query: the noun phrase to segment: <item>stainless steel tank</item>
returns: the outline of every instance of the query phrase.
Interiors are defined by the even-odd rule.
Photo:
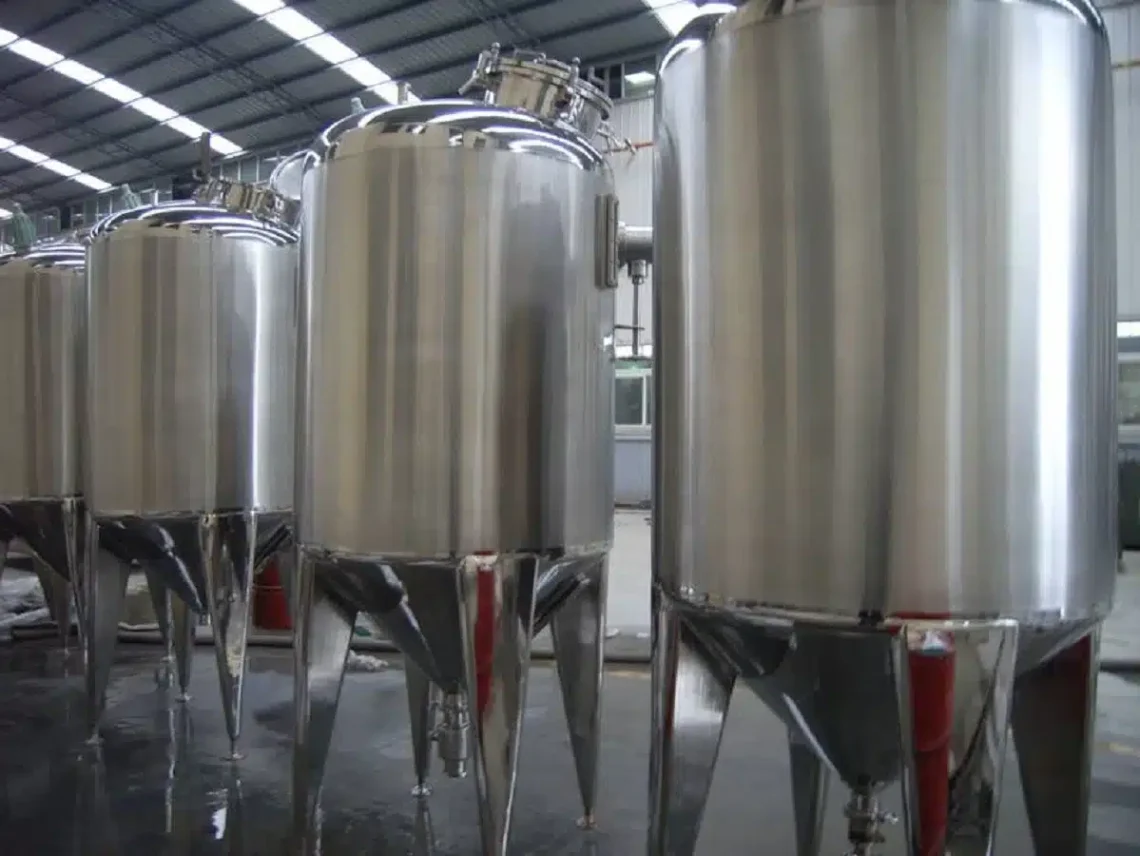
[[[1115,280],[1110,59],[1102,19],[1088,2],[746,3],[738,9],[708,7],[674,42],[660,65],[657,99],[655,226],[656,412],[654,726],[650,855],[693,853],[732,685],[743,679],[789,726],[800,856],[818,853],[822,786],[832,770],[851,794],[846,810],[852,854],[876,852],[886,818],[880,794],[893,781],[903,786],[903,836],[912,855],[990,853],[1008,723],[1017,744],[1036,853],[1082,854],[1085,846],[1099,623],[1112,604],[1116,558],[1115,463]]]
[[[0,256],[0,503],[0,573],[13,540],[22,540],[33,554],[33,566],[43,585],[46,603],[66,649],[71,626],[72,585],[79,582],[83,493],[80,470],[81,440],[79,417],[82,393],[85,301],[84,246],[63,239],[40,243],[27,252]]]
[[[90,521],[88,551],[102,550],[153,569],[173,593],[175,633],[185,651],[195,629],[190,612],[210,614],[228,730],[234,742],[240,730],[241,696],[253,577],[258,567],[287,541],[292,506],[297,264],[296,204],[263,187],[214,179],[191,200],[146,206],[112,215],[94,227],[89,250],[88,365],[86,488]],[[126,573],[113,569],[91,575],[89,689],[93,729],[101,715]],[[188,657],[179,677],[188,678]]]
[[[504,57],[494,50],[482,57],[471,88],[487,92],[482,101],[451,99],[371,110],[336,123],[318,138],[303,182],[303,275],[299,355],[296,533],[298,542],[297,727],[294,792],[297,835],[310,831],[355,617],[360,611],[372,615],[409,658],[413,716],[431,713],[425,699],[432,683],[442,691],[435,731],[447,773],[461,776],[471,760],[478,788],[485,853],[502,854],[508,837],[531,638],[537,626],[552,622],[587,816],[593,809],[606,557],[613,533],[613,324],[618,225],[611,170],[591,139],[610,104],[570,66],[535,55]],[[431,721],[420,717],[412,726],[426,733]]]

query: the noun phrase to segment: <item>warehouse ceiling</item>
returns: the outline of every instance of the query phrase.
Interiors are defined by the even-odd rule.
[[[408,83],[415,98],[452,94],[465,81],[479,52],[492,43],[542,50],[559,59],[581,58],[583,65],[603,65],[655,53],[667,40],[668,13],[688,4],[667,0],[37,0],[0,4],[0,206],[33,209],[64,203],[129,181],[184,171],[197,162],[196,139],[208,129],[217,158],[300,144],[348,110],[350,97],[360,96],[366,105],[396,101],[397,81]]]

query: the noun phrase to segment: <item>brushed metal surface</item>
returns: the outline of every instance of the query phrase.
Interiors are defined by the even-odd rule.
[[[96,517],[137,516],[185,512],[288,510],[292,504],[296,318],[297,248],[290,232],[210,206],[175,203],[99,227],[89,251],[89,429],[88,503]]]
[[[434,557],[485,551],[518,552],[605,547],[612,537],[613,477],[613,292],[597,282],[597,199],[613,191],[606,162],[583,139],[519,112],[462,101],[446,101],[384,109],[346,120],[325,134],[329,147],[304,177],[297,512],[298,542],[358,555]]]
[[[67,244],[34,250],[25,256],[13,256],[0,260],[0,501],[69,497],[80,493],[80,415],[85,314],[85,288],[82,247]]]
[[[1111,86],[1107,41],[1095,9],[1081,5],[982,2],[848,4],[825,2],[806,9],[753,2],[719,24],[711,40],[678,40],[659,73],[656,155],[656,579],[672,596],[726,606],[774,606],[831,612],[1076,617],[1105,613],[1112,599],[1116,556],[1115,311]]]

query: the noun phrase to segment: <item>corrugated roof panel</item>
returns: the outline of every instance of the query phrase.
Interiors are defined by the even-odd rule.
[[[444,97],[455,96],[458,89],[470,76],[470,67],[465,66],[437,72],[424,76],[413,78],[411,82],[413,90],[425,97]]]
[[[154,167],[138,165],[136,161],[126,164],[101,168],[98,172],[98,176],[112,185],[118,185],[133,178],[146,174]]]
[[[116,76],[117,70],[134,65],[144,60],[157,58],[162,52],[162,48],[137,34],[129,32],[107,42],[99,44],[78,54],[72,58],[105,74]]]
[[[69,152],[63,159],[67,164],[84,171],[97,171],[96,167],[108,160],[109,154],[96,147],[79,147],[74,139],[69,138],[62,134],[54,134],[49,138],[45,138],[43,142],[43,150],[55,153],[65,151]]]
[[[312,139],[324,126],[306,121],[300,121],[298,117],[288,116],[277,116],[257,123],[242,130],[242,139],[247,141],[246,148],[253,149],[273,145],[288,139]]]
[[[29,115],[24,106],[4,97],[0,93],[0,136],[22,141],[55,131],[58,127],[58,123],[40,114]]]
[[[240,56],[277,47],[283,48],[294,43],[292,39],[269,24],[252,17],[247,14],[247,22],[222,35],[210,40],[207,44],[210,48],[231,56]]]
[[[19,176],[24,172],[27,165],[26,161],[4,152],[0,152],[0,175],[3,175],[3,181],[14,185],[20,183]]]
[[[211,109],[195,111],[194,116],[195,120],[211,128],[223,128],[246,124],[258,121],[268,116],[279,115],[280,111],[267,106],[263,101],[247,96]]]
[[[199,54],[166,53],[142,65],[134,70],[116,75],[121,82],[146,94],[158,93],[166,89],[182,84],[187,78],[205,73]]]
[[[98,113],[93,110],[87,112],[85,118],[81,119],[81,124],[105,136],[121,136],[126,135],[153,124],[154,120],[136,111],[124,109],[108,99],[103,98],[98,103]],[[95,97],[93,93],[89,97]]]
[[[328,63],[305,48],[295,44],[290,44],[281,50],[257,59],[243,61],[243,65],[251,71],[263,77],[271,79],[289,78],[305,72],[317,72],[328,67]]]
[[[283,88],[291,95],[307,103],[319,103],[342,92],[348,88],[363,88],[338,69],[326,67],[324,70],[284,85]]]
[[[648,46],[653,49],[664,46],[667,41],[663,28],[651,21],[639,20],[625,27],[603,28],[585,35],[568,38],[553,38],[543,42],[542,49],[554,56],[562,58],[578,57],[585,61],[644,54]]]
[[[414,7],[391,14],[384,15],[368,22],[349,27],[339,26],[334,29],[335,34],[351,47],[361,53],[372,53],[418,40],[424,35],[446,29],[480,24],[477,17],[473,15],[468,5],[450,0],[426,0]]]
[[[137,129],[132,133],[123,136],[121,141],[139,154],[162,150],[185,141],[191,146],[195,145],[195,141],[176,131],[166,126],[153,123],[148,126]],[[154,155],[146,154],[146,158]]]
[[[613,17],[629,15],[644,16],[652,20],[664,34],[652,13],[641,0],[607,0],[603,3],[567,2],[557,2],[530,9],[526,8],[527,4],[519,4],[523,8],[512,15],[521,27],[538,36],[548,35],[585,26]]]
[[[461,65],[472,68],[477,55],[496,40],[494,32],[485,25],[479,23],[443,38],[438,38],[375,55],[368,56],[398,78],[402,78],[422,74],[426,70]]]
[[[3,7],[4,27],[23,34],[39,28],[62,15],[89,5],[81,0],[37,0],[37,2],[4,2]]]
[[[18,82],[2,84],[6,96],[23,101],[33,109],[44,102],[81,89],[82,85],[58,73],[41,69],[37,72],[18,80]],[[40,67],[29,64],[33,69]]]
[[[122,31],[121,23],[98,13],[98,6],[89,11],[79,12],[37,33],[33,38],[44,45],[71,58],[98,42],[109,38]],[[14,25],[8,22],[5,14],[5,24],[10,27]]]
[[[0,93],[9,81],[35,73],[40,67],[35,63],[7,50],[0,50]]]
[[[82,165],[76,161],[85,157],[95,158],[96,162],[112,158],[130,157],[130,153],[122,148],[119,142],[99,137],[89,130],[79,127],[73,127],[38,137],[31,146],[39,151],[61,160],[78,169],[87,169],[87,165]],[[88,164],[92,161],[88,160],[84,164]]]
[[[199,37],[204,34],[216,33],[225,29],[234,29],[247,25],[253,17],[251,13],[229,0],[182,0],[181,7],[163,18],[163,23],[189,35]]]
[[[213,76],[195,80],[163,91],[159,97],[162,103],[186,115],[192,115],[198,110],[242,97],[246,87],[219,76]]]

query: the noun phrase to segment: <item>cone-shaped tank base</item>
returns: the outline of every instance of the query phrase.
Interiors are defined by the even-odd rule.
[[[87,732],[88,742],[98,742],[98,732],[106,704],[106,693],[115,652],[120,617],[122,612],[130,566],[108,551],[99,548],[99,528],[90,524],[87,533],[84,609],[84,638]]]
[[[169,591],[154,571],[149,569],[144,569],[148,591],[157,626],[163,645],[163,656],[156,670],[156,682],[161,686],[169,686],[176,673],[172,630],[171,597]]]
[[[34,556],[33,569],[40,581],[49,613],[58,628],[62,648],[66,654],[70,644],[73,603],[80,629],[80,642],[82,647],[83,608],[82,571],[82,554],[85,537],[85,519],[83,501],[79,496],[11,501],[0,504],[0,538],[4,543],[4,553],[0,566],[1,573],[11,540],[21,539]]]
[[[33,559],[33,569],[40,583],[50,617],[56,626],[61,648],[65,654],[69,651],[72,623],[73,590],[71,582],[54,571],[38,557]]]
[[[690,856],[694,853],[721,741],[726,714],[737,675],[731,667],[722,661],[670,604],[655,603],[652,648],[652,741],[650,764],[650,809],[647,853],[651,856]]]
[[[82,499],[78,497],[10,501],[0,504],[0,531],[7,539],[18,538],[25,542],[34,555],[65,580],[72,581],[80,567],[80,558],[84,537],[84,512]]]
[[[576,592],[553,613],[550,623],[556,661],[583,810],[580,826],[593,829],[595,822],[601,730],[601,697],[604,669],[605,606],[608,576],[605,558],[589,562],[574,575],[578,583]]]
[[[370,614],[413,663],[410,700],[419,730],[434,730],[443,768],[450,775],[462,775],[470,768],[476,781],[485,855],[502,856],[508,843],[537,588],[542,572],[555,564],[535,555],[470,556],[451,561],[344,557],[302,547],[297,563],[296,710],[297,716],[294,765],[294,824],[297,841],[310,840],[354,621],[359,611]],[[432,713],[428,681],[438,687],[439,703]],[[426,778],[426,758],[421,768]]]
[[[194,636],[194,613],[209,612],[213,625],[222,700],[232,756],[236,757],[236,742],[240,734],[243,684],[251,611],[253,578],[260,566],[288,543],[287,513],[245,512],[94,518],[89,521],[88,551],[104,553],[118,560],[119,568],[105,573],[101,562],[95,569],[100,578],[87,588],[102,597],[103,609],[115,611],[113,615],[93,617],[88,623],[92,628],[117,627],[123,599],[124,568],[137,564],[145,568],[152,590],[168,591],[171,645],[182,698],[187,697]],[[96,727],[101,716],[117,633],[104,629],[91,642],[99,646],[89,658],[89,663],[106,664],[88,674],[88,706]],[[156,603],[156,613],[165,613],[161,603]]]
[[[412,794],[418,797],[425,797],[431,794],[431,786],[429,782],[430,765],[432,742],[435,737],[436,713],[439,703],[438,694],[434,685],[420,667],[412,659],[407,659],[405,663],[406,683],[408,697],[414,768],[416,779]]]
[[[789,731],[789,749],[796,842],[796,856],[820,856],[822,841],[822,823],[825,809],[830,773],[814,750],[795,731]]]
[[[1027,810],[1036,856],[1082,856],[1086,853],[1095,719],[1097,678],[1099,670],[1099,627],[1050,658],[1021,674],[1015,686],[1012,722]]]
[[[551,629],[557,666],[583,809],[580,825],[584,828],[594,827],[601,731],[600,710],[605,631],[605,611],[607,566],[604,558],[593,557],[554,564],[544,570],[536,588],[534,633],[538,635],[548,624]],[[422,797],[432,793],[427,779],[439,701],[437,691],[415,663],[409,660],[406,666],[416,784],[412,793]]]
[[[1083,853],[1087,822],[1097,649],[1087,621],[1031,632],[1019,658],[1019,625],[1012,620],[892,619],[868,625],[786,613],[734,614],[673,601],[659,592],[655,595],[654,718],[649,856],[689,856],[695,849],[731,690],[737,678],[743,679],[789,727],[798,856],[819,856],[821,818],[830,771],[844,785],[850,854],[872,854],[887,835],[902,836],[910,856],[974,856],[992,851],[1009,726],[1026,751],[1018,754],[1037,856]],[[902,785],[903,809],[900,828],[878,800],[883,789],[896,780]]]

